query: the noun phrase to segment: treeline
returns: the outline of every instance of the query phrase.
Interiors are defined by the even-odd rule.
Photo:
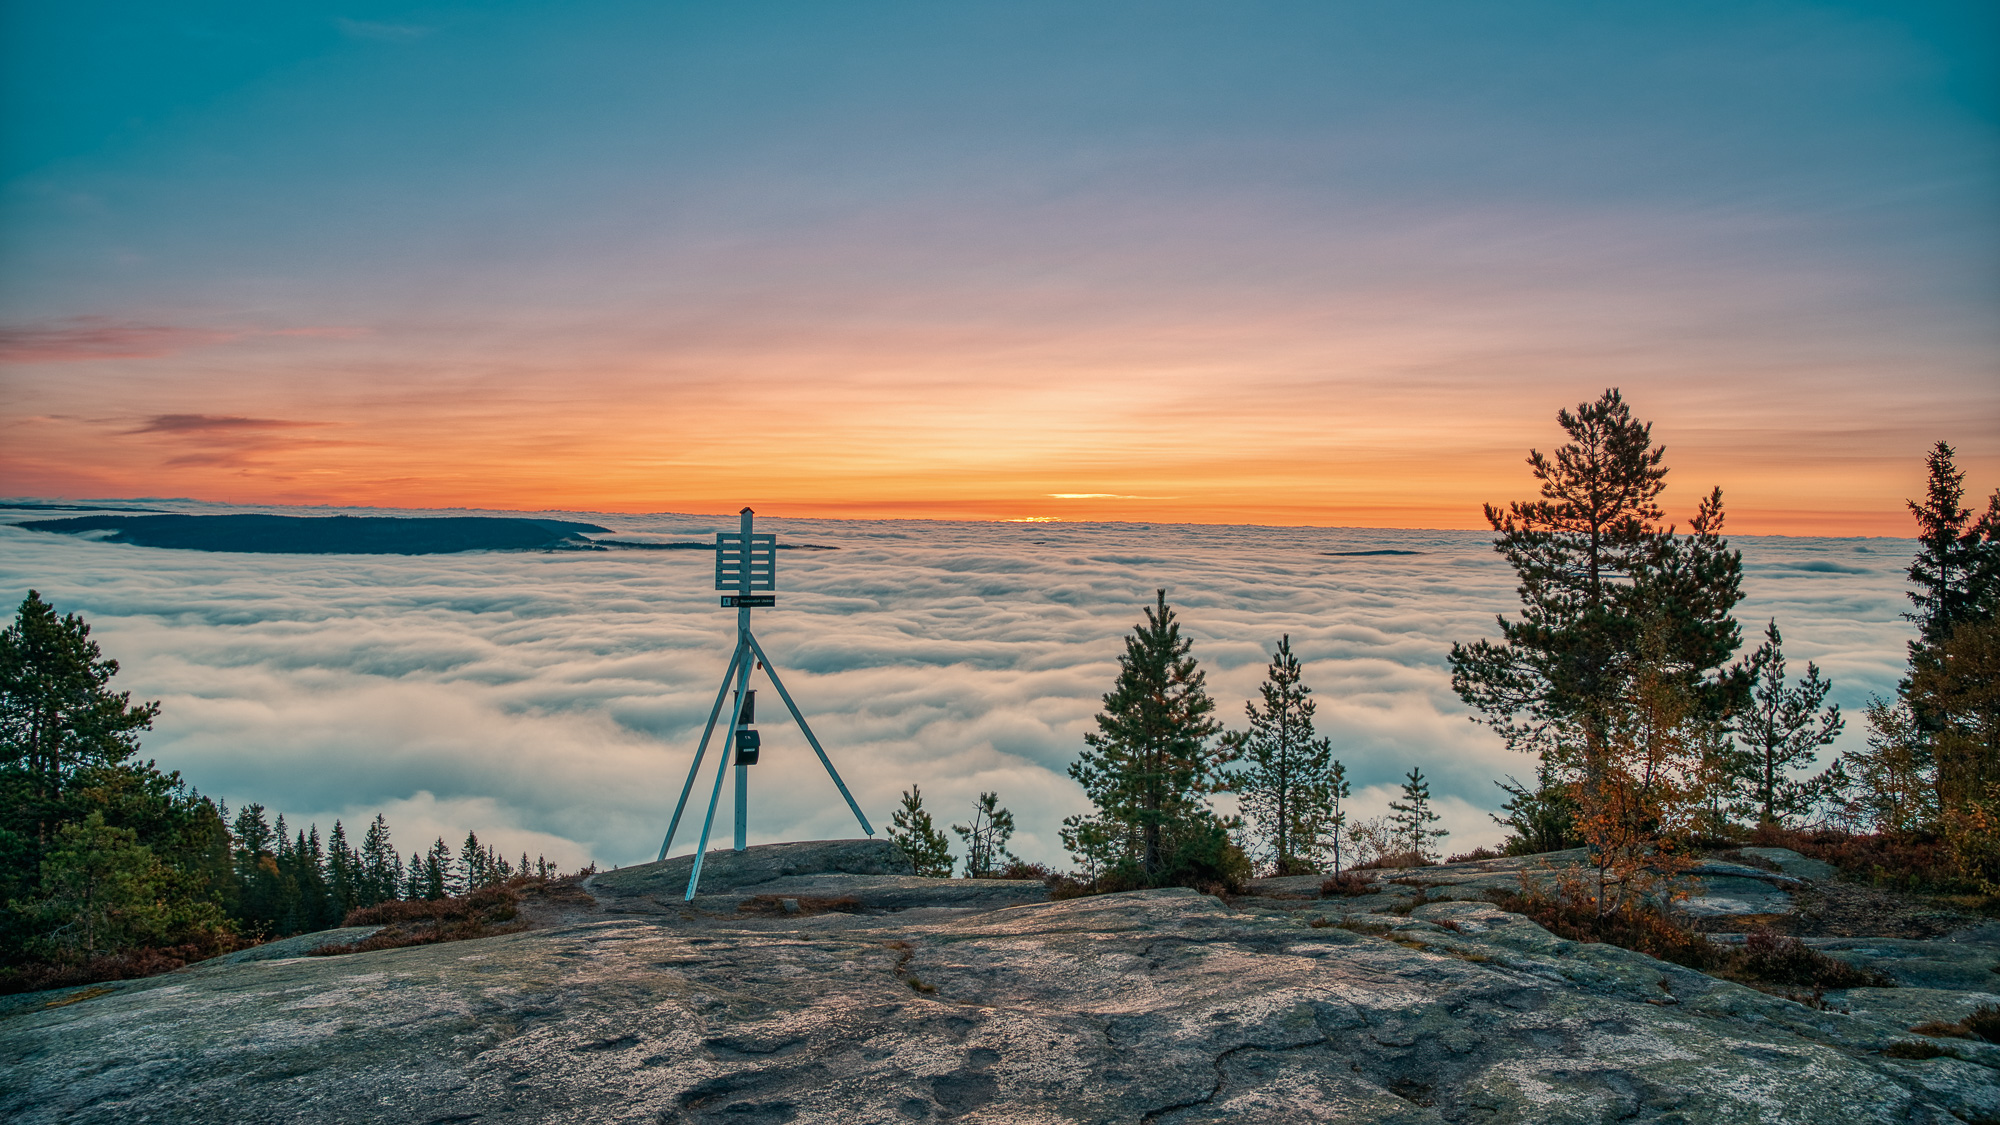
[[[413,852],[405,863],[392,843],[387,819],[379,813],[366,829],[359,847],[350,846],[344,826],[338,819],[323,843],[317,825],[290,835],[283,815],[268,825],[262,805],[249,804],[232,821],[232,918],[246,934],[282,936],[338,926],[353,911],[393,901],[437,901],[505,883],[518,874],[544,880],[561,873],[542,856],[532,861],[523,852],[515,864],[481,841],[470,831],[457,854],[440,837],[425,852]]]
[[[403,860],[379,814],[353,845],[340,821],[323,840],[317,824],[296,831],[280,816],[271,824],[262,805],[247,804],[231,818],[225,805],[190,789],[177,773],[138,759],[138,735],[150,727],[160,708],[108,688],[119,664],[103,656],[86,623],[75,614],[61,615],[32,590],[0,637],[0,911],[0,991],[161,971],[253,942],[336,926],[352,911],[397,899],[442,899],[525,875],[546,879],[556,872],[544,858],[509,861],[470,834],[456,854],[441,840]]]

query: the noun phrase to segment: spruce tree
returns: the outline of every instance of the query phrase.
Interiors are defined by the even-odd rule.
[[[997,805],[997,793],[981,793],[975,804],[971,825],[953,825],[952,829],[964,842],[966,853],[965,867],[967,878],[988,877],[998,870],[1003,861],[1011,862],[1015,859],[1005,846],[1016,828],[1010,811]]]
[[[309,826],[309,832],[299,834],[294,846],[293,866],[290,875],[298,890],[297,932],[308,932],[337,925],[340,919],[326,880],[326,865],[324,848],[315,823]]]
[[[1302,680],[1302,668],[1285,635],[1280,641],[1260,690],[1264,705],[1246,702],[1249,729],[1231,738],[1247,767],[1226,775],[1226,786],[1240,794],[1242,808],[1255,826],[1265,859],[1277,876],[1317,872],[1334,806],[1330,740],[1315,735],[1313,721],[1316,704]]]
[[[1422,776],[1420,768],[1412,768],[1402,785],[1403,801],[1390,803],[1392,834],[1418,866],[1432,860],[1432,844],[1448,835],[1448,831],[1429,827],[1442,819],[1431,808],[1431,798],[1427,779]]]
[[[1130,830],[1123,837],[1134,853],[1124,856],[1148,882],[1165,877],[1180,847],[1219,854],[1228,840],[1203,798],[1217,786],[1219,761],[1208,742],[1221,728],[1212,716],[1214,704],[1204,688],[1205,676],[1189,653],[1192,642],[1182,637],[1174,613],[1159,589],[1156,606],[1146,608],[1146,620],[1126,640],[1119,675],[1096,720],[1099,730],[1085,734],[1086,747],[1068,771],[1083,787],[1107,825]]]
[[[439,837],[422,860],[423,899],[434,901],[456,894],[453,857],[450,847]]]
[[[1868,712],[1870,731],[1866,750],[1850,754],[1845,763],[1861,788],[1850,802],[1866,811],[1880,829],[1900,833],[1928,831],[1944,834],[1968,876],[2000,886],[2000,856],[1983,836],[2000,815],[2000,692],[1993,685],[2000,682],[2000,492],[1995,492],[1984,515],[1976,520],[1962,502],[1964,474],[1955,466],[1952,446],[1940,440],[1928,454],[1926,498],[1908,503],[1918,525],[1919,549],[1908,572],[1913,612],[1904,615],[1917,625],[1918,636],[1910,642],[1910,673],[1898,686],[1896,700],[1872,699]]]
[[[459,893],[468,893],[486,886],[493,881],[489,855],[478,839],[475,831],[469,831],[460,851],[457,880],[455,890]]]
[[[360,854],[359,905],[370,906],[397,899],[402,891],[402,865],[399,853],[394,847],[385,817],[378,813],[365,834]]]
[[[265,819],[263,805],[252,802],[240,807],[232,827],[235,844],[232,855],[239,890],[238,915],[252,934],[268,935],[278,931],[286,908],[283,874],[277,861],[282,839]]]
[[[1805,676],[1795,687],[1787,684],[1781,633],[1773,619],[1768,625],[1765,642],[1749,659],[1753,680],[1751,704],[1737,717],[1733,728],[1741,747],[1732,771],[1742,784],[1739,803],[1763,825],[1779,825],[1809,809],[1817,789],[1809,782],[1793,777],[1793,771],[1813,763],[1820,748],[1830,744],[1845,727],[1837,704],[1822,706],[1832,686],[1809,661]]]
[[[1958,622],[1944,641],[1917,663],[1904,687],[1910,711],[1923,717],[1929,762],[1934,770],[1937,808],[1948,836],[1954,833],[1981,808],[1982,816],[2000,813],[2000,621],[1990,618]],[[2000,871],[1989,878],[2000,884]]]
[[[410,901],[421,901],[430,899],[423,853],[413,852],[407,865],[404,869],[405,875],[401,898]]]
[[[359,857],[350,846],[342,822],[337,819],[327,840],[327,887],[334,913],[342,919],[361,904],[361,866]]]
[[[911,859],[918,876],[934,878],[950,878],[954,864],[948,839],[936,826],[930,814],[923,806],[920,786],[914,785],[903,792],[900,809],[892,815],[892,824],[887,833],[891,841],[901,848]]]
[[[1938,441],[1926,457],[1927,477],[1925,500],[1906,502],[1918,525],[1918,550],[1907,573],[1913,587],[1908,596],[1916,609],[1904,616],[1918,625],[1918,637],[1909,643],[1913,658],[1941,646],[1958,623],[1970,619],[1988,591],[1981,589],[1984,572],[1985,521],[1973,522],[1971,509],[1963,507],[1964,475],[1955,465],[1955,449],[1945,441]],[[1996,493],[1994,506],[2000,509],[2000,493]]]

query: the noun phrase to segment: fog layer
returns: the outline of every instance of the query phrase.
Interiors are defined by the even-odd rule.
[[[114,685],[164,706],[144,753],[233,805],[255,800],[299,823],[359,822],[384,811],[405,854],[439,835],[455,846],[469,828],[511,853],[544,853],[565,863],[629,864],[653,858],[731,649],[735,612],[718,608],[707,552],[476,553],[428,557],[240,555],[135,547],[0,527],[0,590],[14,605],[32,586],[64,611],[82,612],[122,670]],[[1496,777],[1530,775],[1533,762],[1504,750],[1449,690],[1449,644],[1495,634],[1494,615],[1515,610],[1514,577],[1481,533],[1264,527],[766,520],[781,539],[840,547],[780,555],[778,607],[755,612],[755,630],[879,833],[905,787],[919,783],[941,824],[965,819],[976,793],[995,790],[1020,823],[1012,848],[1025,859],[1063,863],[1057,825],[1088,802],[1065,772],[1115,675],[1122,642],[1160,587],[1177,609],[1225,722],[1239,728],[1278,637],[1289,633],[1319,704],[1318,722],[1351,772],[1359,815],[1379,815],[1412,765],[1432,776],[1452,851],[1498,842]],[[1903,540],[1744,538],[1746,637],[1776,616],[1796,675],[1816,660],[1854,718],[1840,746],[1860,743],[1859,705],[1895,684],[1910,628],[1900,618],[1910,544]],[[764,761],[752,771],[751,842],[853,835],[859,830],[776,699],[759,699]],[[734,528],[735,517],[536,513],[587,518],[626,540],[680,539]],[[715,833],[727,841],[727,794]]]

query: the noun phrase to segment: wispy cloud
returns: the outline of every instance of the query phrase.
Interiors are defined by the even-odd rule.
[[[1052,498],[1061,499],[1110,499],[1133,500],[1173,500],[1181,498],[1176,496],[1149,496],[1103,493],[1054,493],[1046,495]]]
[[[368,328],[348,325],[316,325],[255,331],[189,326],[101,316],[77,316],[12,326],[0,326],[0,363],[58,363],[116,359],[147,359],[164,357],[199,348],[241,340],[268,337],[351,339],[370,335]]]
[[[153,433],[182,434],[187,433],[234,433],[323,426],[331,424],[325,422],[254,418],[237,416],[195,414],[167,414],[154,416],[138,427],[124,432],[130,434]]]
[[[126,358],[152,358],[235,339],[239,333],[84,315],[24,326],[0,327],[0,361],[20,363],[50,363]]]

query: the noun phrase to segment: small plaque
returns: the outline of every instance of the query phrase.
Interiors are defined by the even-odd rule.
[[[775,607],[775,595],[723,595],[720,600],[721,607],[727,608],[750,607]]]

